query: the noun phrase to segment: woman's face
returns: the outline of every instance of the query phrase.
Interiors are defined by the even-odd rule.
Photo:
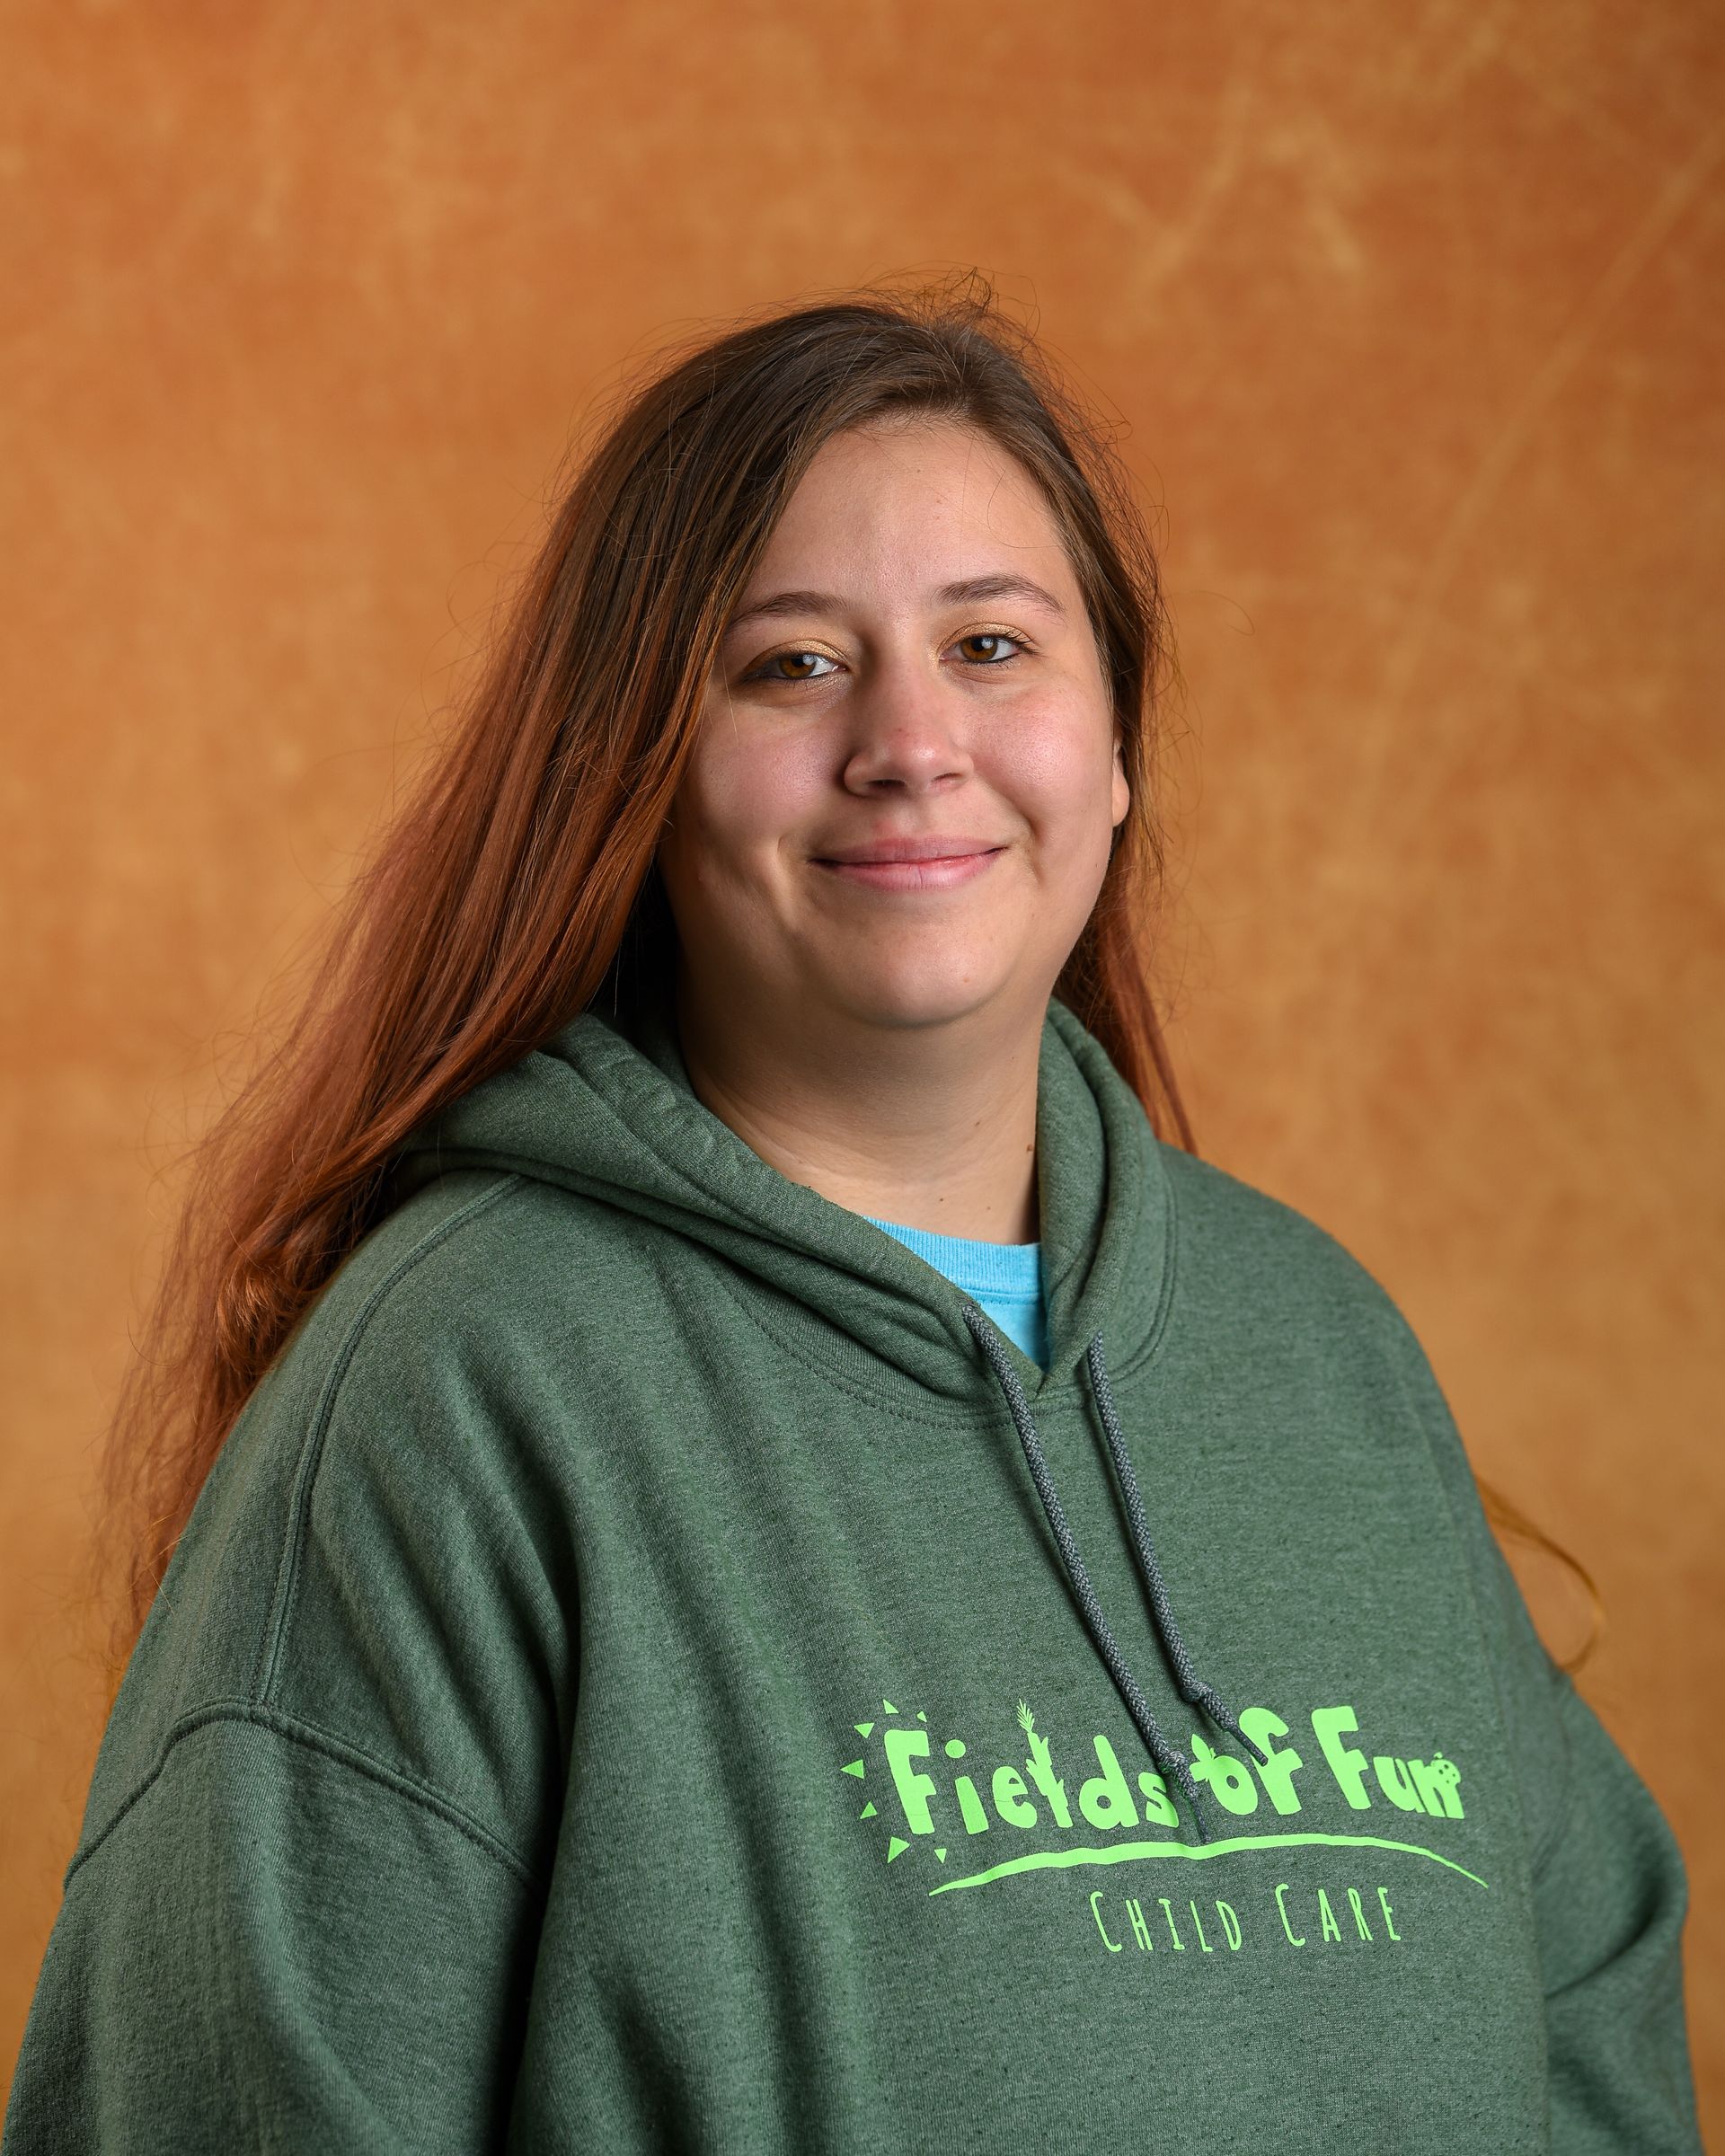
[[[1128,795],[1110,703],[1082,597],[1052,516],[1035,482],[992,437],[963,423],[891,420],[843,433],[825,444],[789,502],[733,618],[708,684],[702,720],[657,855],[682,947],[683,986],[708,1022],[792,1023],[801,1029],[936,1025],[992,1005],[995,1016],[1036,1021],[1093,906]],[[880,865],[908,847],[940,858]]]

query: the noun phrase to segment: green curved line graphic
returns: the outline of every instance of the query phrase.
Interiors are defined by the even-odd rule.
[[[930,1895],[979,1886],[1012,1874],[1040,1869],[1111,1864],[1126,1860],[1167,1857],[1201,1860],[1241,1850],[1311,1844],[1369,1846],[1419,1855],[1449,1868],[1489,1890],[1489,1883],[1473,1872],[1426,1847],[1382,1837],[1310,1831],[1263,1836],[1243,1836],[1199,1844],[1173,1842],[1137,1842],[1108,1848],[1084,1847],[1026,1854],[965,1878],[947,1880],[929,1889]]]

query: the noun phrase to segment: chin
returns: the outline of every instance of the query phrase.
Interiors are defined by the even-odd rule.
[[[888,967],[878,975],[861,963],[812,1000],[855,1021],[888,1028],[935,1026],[960,1020],[1013,994],[1013,971],[995,962],[985,968],[946,963],[918,970]]]

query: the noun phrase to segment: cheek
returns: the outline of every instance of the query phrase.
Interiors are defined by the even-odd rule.
[[[809,735],[762,734],[721,713],[698,746],[686,773],[680,796],[688,804],[682,813],[690,833],[720,857],[737,860],[774,850],[783,836],[804,823],[819,799],[825,769]]]
[[[1020,714],[991,741],[989,764],[995,784],[1032,823],[1066,826],[1082,823],[1092,816],[1107,822],[1111,811],[1112,743],[1108,726],[1088,708],[1056,704]]]

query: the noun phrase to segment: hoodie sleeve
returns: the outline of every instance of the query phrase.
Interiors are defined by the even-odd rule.
[[[523,2027],[528,1898],[520,1881],[455,1813],[316,1733],[239,1707],[189,1716],[148,1784],[71,1871],[34,1996],[7,2110],[4,2156],[79,2156],[122,2149],[142,2156],[232,2156],[234,2152],[471,2152],[504,2147],[517,2044],[500,2049],[497,2032]]]
[[[562,1799],[560,1695],[574,1645],[572,1582],[546,1575],[558,1525],[533,1508],[533,1474],[505,1389],[524,1381],[502,1332],[468,1314],[472,1272],[496,1260],[473,1232],[500,1217],[462,1187],[430,1195],[361,1249],[254,1392],[216,1459],[128,1666],[102,1738],[81,1833],[38,1981],[10,2100],[4,2156],[196,2156],[243,2151],[404,2156],[504,2148]]]
[[[1545,1999],[1552,2150],[1561,2156],[1702,2156],[1686,2031],[1680,1940],[1688,1902],[1685,1869],[1678,1845],[1655,1798],[1594,1711],[1546,1649],[1488,1520],[1459,1432],[1427,1358],[1404,1319],[1395,1312],[1398,1363],[1423,1423],[1452,1510],[1495,1670],[1530,1837],[1535,1916]]]

